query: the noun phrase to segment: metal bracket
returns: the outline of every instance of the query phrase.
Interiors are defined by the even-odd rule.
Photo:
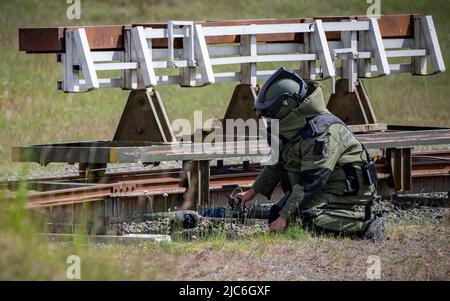
[[[235,87],[231,98],[224,116],[224,120],[229,119],[234,119],[241,118],[245,120],[250,119],[258,119],[254,110],[253,109],[254,103],[257,95],[254,87],[248,84],[240,84]]]
[[[111,197],[122,197],[127,196],[134,192],[135,191],[137,186],[136,183],[128,183],[120,182],[118,183],[113,185],[111,195]]]
[[[367,94],[362,81],[358,79],[355,84],[355,88],[354,92],[348,92],[349,80],[341,79],[336,82],[336,93],[331,95],[327,105],[328,110],[343,120],[346,124],[350,125],[373,124],[378,123],[374,112],[372,108],[370,100]]]
[[[113,141],[139,141],[162,142],[171,142],[176,140],[163,104],[158,92],[153,90],[135,90],[130,93],[123,113],[115,134]]]

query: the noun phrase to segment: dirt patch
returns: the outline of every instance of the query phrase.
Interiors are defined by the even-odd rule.
[[[450,280],[450,229],[447,224],[435,225],[401,225],[394,223],[387,223],[386,238],[381,244],[363,240],[337,239],[306,234],[298,239],[287,237],[286,234],[273,236],[257,236],[240,239],[230,239],[188,242],[176,242],[170,245],[161,246],[155,245],[143,255],[141,250],[137,251],[142,257],[140,261],[147,269],[161,271],[157,276],[150,278],[177,280],[366,280],[368,270],[374,262],[369,259],[379,256],[381,280]],[[126,264],[128,254],[124,254],[120,264]]]

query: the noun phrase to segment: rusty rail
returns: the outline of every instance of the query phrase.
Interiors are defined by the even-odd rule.
[[[62,26],[64,27],[42,28],[19,28],[19,50],[29,53],[61,53],[65,51],[65,42],[64,33],[66,29],[74,29],[80,27],[70,26]],[[155,28],[167,28],[167,23],[145,23],[141,24],[116,25],[106,26],[84,26],[89,44],[93,51],[108,50],[124,50],[124,29],[129,27],[141,26]],[[414,19],[417,15],[409,14],[399,14],[395,15],[383,15],[379,20],[380,32],[384,38],[412,38],[414,33]],[[367,16],[346,16],[344,17],[320,17],[304,18],[282,19],[258,19],[215,21],[208,21],[196,22],[196,24],[200,24],[205,27],[216,26],[229,26],[253,24],[278,24],[301,23],[309,22],[319,19],[325,22],[336,22],[344,20],[367,20]],[[303,36],[299,34],[287,33],[289,34],[267,35],[257,35],[257,42],[302,42]],[[206,37],[206,44],[217,44],[240,43],[240,36],[228,35],[220,37]],[[153,48],[160,48],[167,47],[167,39],[155,39],[153,42]],[[340,40],[340,33],[336,32],[327,32],[327,40]],[[176,39],[175,47],[180,47],[182,44],[182,39]]]
[[[105,174],[106,184],[82,184],[83,178],[79,177],[53,177],[51,183],[61,183],[66,186],[69,182],[85,186],[38,192],[30,192],[28,200],[27,208],[38,208],[74,204],[99,200],[106,198],[129,198],[141,196],[161,196],[165,194],[180,195],[186,191],[181,178],[182,174],[181,169],[163,169],[159,170]],[[436,150],[435,151],[417,152],[412,154],[412,166],[411,175],[414,181],[422,181],[426,179],[432,182],[441,182],[450,187],[450,150]],[[227,174],[221,174],[221,168],[217,167],[212,169],[209,185],[211,191],[221,191],[226,190],[236,185],[243,187],[250,187],[258,174],[261,167],[257,164],[252,164],[245,170],[236,170],[237,164],[227,168],[233,168],[236,172]],[[377,169],[381,186],[387,185],[391,177],[388,163],[378,162]],[[12,188],[17,187],[18,180],[0,183],[4,187],[8,186]],[[30,185],[36,185],[40,183],[39,179],[30,180]],[[50,179],[43,179],[44,185]]]

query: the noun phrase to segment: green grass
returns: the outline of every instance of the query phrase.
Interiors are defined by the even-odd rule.
[[[18,28],[39,26],[113,24],[165,21],[169,19],[194,20],[207,20],[257,18],[282,18],[333,15],[365,14],[367,6],[366,1],[360,0],[337,1],[293,0],[270,1],[266,0],[230,1],[183,1],[179,0],[161,1],[133,1],[129,0],[113,1],[100,0],[94,1],[82,1],[82,19],[73,21],[67,20],[65,15],[67,6],[64,1],[50,1],[28,0],[18,1],[5,0],[0,2],[0,91],[0,175],[18,174],[18,164],[11,163],[11,145],[60,141],[99,139],[109,139],[113,136],[126,100],[128,92],[115,89],[79,94],[65,94],[56,90],[56,81],[61,79],[60,67],[55,61],[55,55],[29,55],[18,52]],[[432,77],[413,77],[409,75],[398,75],[366,81],[368,91],[380,121],[395,124],[408,124],[450,126],[450,103],[447,98],[450,92],[448,72]],[[202,109],[204,118],[222,117],[233,90],[233,84],[216,84],[206,88],[195,88],[163,87],[159,88],[170,118],[193,118],[191,111]],[[433,14],[445,61],[449,61],[450,36],[448,31],[450,20],[447,15],[450,10],[450,2],[446,0],[425,1],[416,0],[412,1],[382,1],[382,14],[410,13]],[[29,171],[36,169],[38,165],[32,164]]]
[[[66,270],[68,266],[65,261],[69,255],[78,255],[82,260],[82,272],[86,280],[91,279],[103,279],[107,280],[120,279],[120,274],[117,270],[117,265],[110,265],[107,258],[102,256],[98,251],[90,248],[85,248],[84,240],[79,238],[70,244],[64,243],[54,244],[36,235],[39,230],[39,220],[30,216],[30,211],[24,208],[24,204],[26,199],[26,191],[19,190],[17,199],[13,205],[0,194],[0,231],[2,239],[0,241],[0,280],[62,280],[66,279]],[[80,232],[79,236],[84,236]]]
[[[271,245],[295,241],[304,243],[313,237],[296,225],[285,233],[274,235],[267,233],[239,239],[228,239],[224,233],[216,233],[207,237],[202,237],[191,243],[177,238],[171,243],[157,243],[147,242],[136,245],[106,244],[98,244],[91,242],[85,234],[87,228],[82,226],[78,229],[74,241],[56,242],[49,241],[46,237],[36,235],[41,232],[43,221],[39,216],[24,208],[27,191],[19,189],[16,201],[12,205],[4,196],[0,195],[0,231],[1,235],[0,244],[0,280],[66,280],[66,270],[69,266],[66,262],[68,255],[78,255],[81,260],[81,280],[149,280],[174,279],[178,261],[187,256],[195,256],[207,251],[235,254],[264,254]]]

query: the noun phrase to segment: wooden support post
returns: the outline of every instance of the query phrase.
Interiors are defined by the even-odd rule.
[[[252,87],[256,87],[257,81],[257,68],[256,63],[250,63],[246,64],[241,64],[241,83],[244,84],[251,85]],[[257,56],[257,44],[256,35],[242,35],[241,38],[240,52],[242,56]]]
[[[197,171],[198,183],[198,191],[197,206],[195,207],[199,208],[210,204],[209,180],[210,178],[210,161],[208,160],[204,160],[200,161],[195,161],[194,164],[196,166],[195,169]]]
[[[105,174],[107,166],[107,164],[105,163],[86,163],[80,162],[79,165],[79,177],[84,178],[86,183],[106,183],[106,179]]]
[[[395,189],[396,192],[402,192],[407,191],[411,189],[412,180],[411,173],[411,148],[387,148],[386,153],[387,159],[390,165],[391,170],[390,187]]]
[[[183,161],[183,171],[184,177],[183,182],[187,189],[183,196],[183,204],[181,210],[193,209],[197,210],[202,207],[208,205],[210,202],[209,184],[210,172],[210,164],[209,160],[203,160],[199,161]]]
[[[217,160],[217,168],[221,169],[224,168],[224,160]]]
[[[370,57],[365,59],[359,59],[358,62],[358,77],[361,78],[367,78],[371,77],[371,61]],[[358,34],[359,39],[358,44],[358,52],[360,52],[371,51],[370,46],[370,41],[369,32],[363,31],[358,32]]]
[[[423,31],[422,32],[422,27],[421,22],[422,18],[419,16],[415,16],[414,19],[414,48],[417,49],[425,49],[427,48]],[[427,56],[418,56],[412,58],[413,68],[413,74],[418,75],[426,75],[427,73]]]
[[[357,72],[356,67],[357,61],[350,52],[347,59],[342,61],[342,77],[347,80],[347,91],[351,93],[355,92],[355,85],[357,78]],[[352,52],[358,52],[358,46],[357,33],[358,32],[354,31],[345,32],[341,32],[341,38],[343,47],[352,50]],[[356,22],[356,20],[349,20],[349,22]]]
[[[194,36],[194,29],[192,25],[190,26],[185,26],[184,29],[183,45],[182,54],[182,58],[188,62],[188,66],[180,69],[180,78],[182,87],[190,87],[196,85],[196,69],[194,61],[195,57],[194,51],[195,53]]]

